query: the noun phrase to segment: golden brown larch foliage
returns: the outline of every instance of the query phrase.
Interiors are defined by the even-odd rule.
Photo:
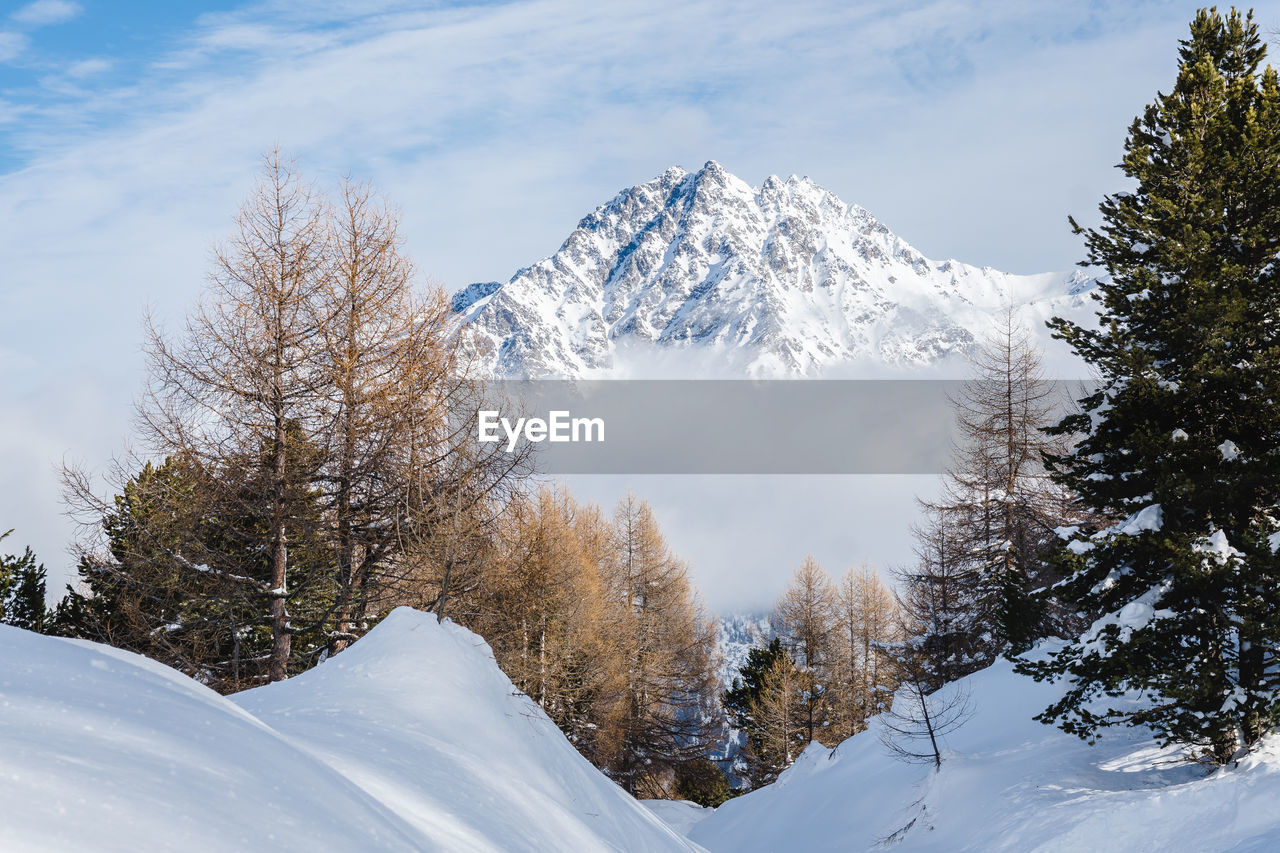
[[[795,571],[787,588],[776,603],[771,616],[771,625],[799,665],[821,666],[829,653],[832,629],[835,618],[837,591],[830,577],[813,556],[807,556]]]
[[[662,797],[670,794],[676,764],[705,754],[714,703],[714,624],[705,617],[688,579],[688,566],[671,552],[648,505],[629,493],[619,504],[613,518],[613,549],[606,580],[609,597],[623,606],[616,641],[625,665],[624,698],[616,732],[611,738],[618,750],[604,765],[630,792]]]
[[[837,589],[826,572],[813,556],[807,556],[794,572],[790,584],[776,603],[770,619],[773,629],[794,661],[804,694],[800,708],[806,739],[831,740],[831,733],[827,729],[833,688],[836,682],[832,667],[832,634],[836,620]]]
[[[599,555],[592,540],[595,514],[579,506],[566,492],[543,487],[535,495],[514,499],[500,522],[496,541],[480,588],[478,614],[471,625],[489,640],[498,662],[516,685],[536,702],[589,757],[595,751],[599,724],[616,701],[619,667],[613,654],[605,590],[599,568]]]
[[[838,583],[835,628],[833,632],[833,675],[837,706],[833,721],[837,742],[864,729],[868,718],[879,712],[892,694],[895,686],[892,672],[879,648],[884,643],[892,642],[897,635],[897,606],[892,593],[872,567],[864,565],[849,570]]]
[[[759,696],[751,703],[751,712],[758,728],[759,750],[751,757],[760,768],[769,768],[760,781],[772,781],[777,772],[789,766],[810,741],[807,727],[808,709],[804,694],[808,688],[809,681],[788,655],[782,655],[771,667],[763,680]]]
[[[269,624],[272,644],[266,667],[273,681],[316,662],[316,636],[335,654],[393,605],[409,600],[442,612],[459,588],[464,594],[497,512],[528,471],[528,455],[475,448],[465,419],[449,415],[473,409],[486,387],[470,375],[465,343],[440,289],[415,290],[413,266],[402,253],[397,214],[364,186],[344,181],[336,207],[299,178],[291,163],[275,150],[268,155],[262,177],[237,217],[235,233],[215,254],[209,287],[176,336],[148,321],[148,386],[137,413],[145,447],[159,459],[182,460],[183,471],[199,473],[200,490],[172,512],[129,515],[133,530],[116,532],[115,541],[139,543],[128,562],[95,542],[85,544],[86,565],[111,589],[110,571],[141,601],[159,602],[143,630],[171,629],[171,600],[208,623],[223,609],[228,613],[213,633],[236,641],[232,661],[204,660],[204,666],[239,668],[239,636]],[[67,468],[64,478],[69,502],[101,526],[114,504],[97,498],[86,473]],[[115,472],[120,489],[136,476],[142,461],[132,458]],[[166,662],[209,657],[194,647],[160,657]],[[160,576],[145,564],[159,557],[174,571]],[[164,517],[191,518],[184,533]],[[435,584],[435,595],[423,601],[426,578]]]

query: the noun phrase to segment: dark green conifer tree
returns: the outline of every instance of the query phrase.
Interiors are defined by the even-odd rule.
[[[1258,69],[1266,51],[1251,15],[1200,10],[1181,46],[1178,77],[1170,94],[1160,94],[1129,129],[1121,168],[1136,186],[1103,200],[1101,228],[1076,230],[1087,238],[1088,263],[1102,268],[1100,326],[1095,332],[1057,318],[1051,325],[1100,374],[1101,386],[1055,429],[1084,436],[1074,453],[1051,460],[1062,483],[1079,495],[1087,508],[1117,523],[1099,530],[1071,530],[1060,561],[1073,575],[1064,591],[1085,612],[1104,614],[1082,638],[1045,662],[1021,667],[1038,678],[1066,677],[1069,690],[1039,718],[1090,739],[1102,726],[1145,723],[1163,742],[1187,745],[1218,765],[1259,740],[1280,718],[1280,600],[1280,534],[1280,121],[1280,85],[1272,68]],[[1110,701],[1125,691],[1142,691],[1139,703]]]
[[[11,625],[33,631],[42,632],[46,629],[47,615],[45,599],[46,585],[44,565],[38,563],[31,549],[27,547],[21,557],[10,555],[0,555],[0,623]],[[0,542],[11,534],[11,530],[0,535]]]
[[[764,711],[776,697],[778,686],[772,682],[778,672],[785,671],[793,675],[797,672],[794,662],[779,637],[774,637],[765,647],[752,647],[748,652],[748,660],[739,670],[740,676],[735,678],[731,687],[722,694],[722,703],[731,724],[742,732],[746,740],[745,749],[742,756],[745,760],[745,772],[741,774],[751,789],[773,782],[788,764],[771,742],[771,722]],[[798,738],[803,725],[797,716],[794,732]],[[794,745],[797,754],[807,741],[801,738]],[[793,713],[800,714],[800,704],[796,701]]]
[[[747,662],[739,669],[740,677],[735,677],[732,686],[723,693],[722,703],[725,709],[736,722],[739,728],[749,731],[751,707],[759,698],[764,686],[766,677],[777,661],[786,653],[779,638],[775,637],[765,646],[749,648]]]
[[[69,589],[53,614],[54,633],[90,639],[144,654],[180,670],[224,693],[255,686],[265,681],[272,648],[270,570],[262,544],[267,524],[260,498],[267,488],[254,465],[214,473],[177,456],[156,465],[148,462],[128,480],[101,519],[105,549],[84,552],[78,565],[79,589]],[[324,622],[333,609],[336,592],[325,562],[326,552],[319,535],[319,504],[310,492],[290,497],[298,511],[288,524],[292,557],[288,576],[294,635],[288,669],[290,675],[313,666],[325,645]],[[306,455],[306,443],[297,441],[297,453]]]

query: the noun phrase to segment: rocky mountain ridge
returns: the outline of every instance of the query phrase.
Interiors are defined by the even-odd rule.
[[[817,376],[856,364],[911,369],[942,362],[962,354],[980,338],[1008,301],[1018,307],[1033,327],[1055,313],[1081,318],[1091,314],[1087,292],[1094,281],[1083,272],[1016,275],[956,262],[929,260],[858,205],[849,205],[808,178],[770,176],[756,189],[711,161],[696,173],[673,167],[651,181],[626,189],[585,217],[553,255],[517,272],[508,281],[471,284],[454,294],[453,307],[480,339],[485,369],[500,377],[611,377],[640,375],[646,355],[673,354],[691,375],[706,375],[708,365],[719,365],[724,374],[763,377]]]

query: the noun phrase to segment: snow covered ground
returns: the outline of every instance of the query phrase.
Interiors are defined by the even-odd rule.
[[[0,851],[230,850],[673,851],[901,850],[906,851],[1280,851],[1280,738],[1236,766],[1211,773],[1155,746],[1141,730],[1112,731],[1093,747],[1031,719],[1059,690],[1016,675],[1004,661],[945,690],[966,690],[974,712],[964,727],[946,737],[942,771],[894,760],[877,738],[878,723],[831,751],[814,745],[776,783],[709,811],[686,802],[636,802],[582,759],[536,705],[512,687],[478,636],[425,614],[401,608],[345,653],[296,679],[225,698],[145,658],[90,643],[50,638],[0,627]]]
[[[642,804],[678,832],[688,835],[696,823],[714,813],[714,809],[701,806],[693,802],[682,800],[641,800]]]
[[[667,851],[697,849],[583,760],[545,715],[501,674],[484,642],[463,628],[402,608],[342,655],[288,682],[224,698],[158,663],[102,645],[44,637],[0,625],[0,851],[231,850]]]
[[[902,763],[890,756],[878,738],[879,722],[830,751],[815,743],[772,785],[729,802],[690,824],[689,836],[712,851],[857,851],[887,848],[912,851],[1280,851],[1280,739],[1235,766],[1210,775],[1203,768],[1178,760],[1174,752],[1158,749],[1142,730],[1111,730],[1095,747],[1031,719],[1057,695],[1059,689],[1015,674],[1004,660],[943,691],[967,690],[973,714],[964,726],[946,737],[943,769]]]
[[[402,607],[347,651],[302,676],[234,696],[233,701],[276,730],[301,743],[398,814],[420,834],[450,850],[656,850],[695,849],[584,759],[536,704],[518,691],[499,669],[483,639],[460,626]]]
[[[0,851],[260,850],[414,850],[414,834],[404,821],[336,771],[217,694],[159,663],[105,646],[42,636],[0,625]]]

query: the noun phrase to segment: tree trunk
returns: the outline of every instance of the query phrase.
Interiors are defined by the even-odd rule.
[[[277,415],[273,451],[273,476],[274,528],[271,547],[272,581],[270,608],[273,642],[269,673],[270,680],[274,682],[286,679],[288,664],[291,652],[291,639],[286,597],[287,593],[287,537],[285,511],[286,497],[286,432],[283,418]]]

